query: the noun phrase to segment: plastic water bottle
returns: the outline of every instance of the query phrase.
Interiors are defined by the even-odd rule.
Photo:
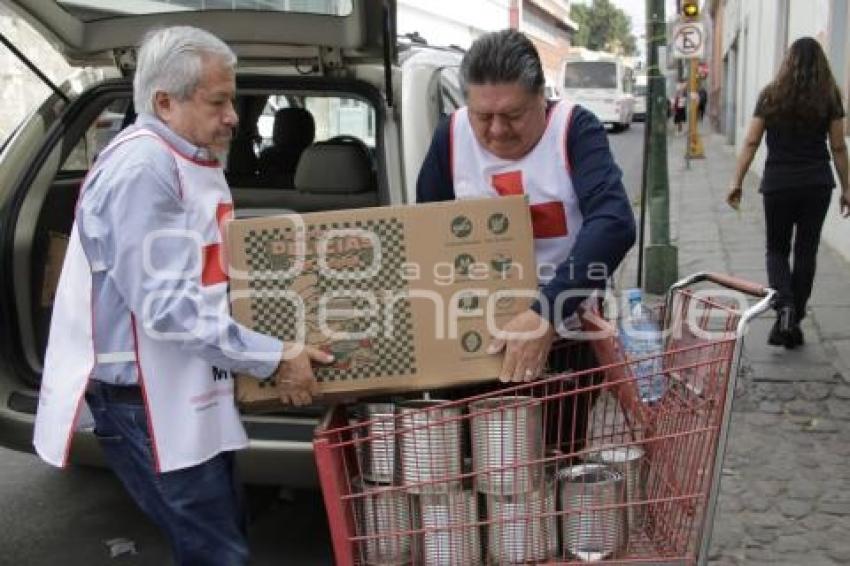
[[[662,397],[665,391],[665,381],[662,371],[663,367],[661,354],[663,350],[662,337],[658,324],[651,312],[642,302],[642,291],[638,289],[629,289],[625,291],[628,308],[621,319],[619,336],[624,349],[630,358],[634,359],[650,356],[656,356],[640,362],[630,364],[637,381],[639,396],[644,403],[654,403]]]

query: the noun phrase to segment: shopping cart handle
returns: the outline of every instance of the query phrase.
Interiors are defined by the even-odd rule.
[[[673,286],[675,288],[685,287],[703,281],[710,281],[723,287],[739,291],[755,297],[767,297],[772,291],[770,288],[754,282],[749,281],[736,277],[730,275],[712,272],[701,272],[690,276],[680,281]]]

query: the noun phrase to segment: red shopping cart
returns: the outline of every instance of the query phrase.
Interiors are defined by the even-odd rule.
[[[587,562],[704,564],[707,558],[743,338],[749,321],[769,307],[774,292],[759,285],[716,274],[698,273],[672,286],[660,312],[666,344],[661,354],[633,360],[623,355],[612,324],[597,316],[583,316],[585,334],[593,333],[592,339],[562,340],[553,345],[553,356],[566,371],[552,372],[539,381],[496,389],[455,400],[438,401],[418,399],[391,403],[372,403],[331,408],[317,431],[314,448],[336,562],[340,566],[379,564],[453,565]],[[663,381],[663,396],[650,403],[641,400],[637,381],[652,376]],[[753,306],[743,295],[759,298]]]

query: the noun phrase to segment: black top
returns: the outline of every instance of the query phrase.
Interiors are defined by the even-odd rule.
[[[765,119],[766,137],[768,152],[761,184],[760,192],[767,193],[805,188],[831,189],[836,186],[830,164],[830,154],[827,147],[827,138],[830,122],[845,116],[840,97],[824,103],[832,105],[826,119],[820,123],[802,125],[789,123],[781,119],[766,119],[764,115],[765,92],[761,91],[754,115]]]

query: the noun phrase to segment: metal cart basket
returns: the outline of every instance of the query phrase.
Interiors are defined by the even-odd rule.
[[[743,338],[750,320],[770,307],[773,290],[719,274],[699,273],[674,284],[658,314],[664,331],[663,352],[634,360],[623,354],[614,325],[598,316],[583,316],[584,338],[555,342],[549,362],[560,369],[535,382],[497,388],[453,401],[414,400],[332,407],[315,434],[314,448],[336,562],[339,566],[407,564],[472,566],[477,564],[580,563],[704,564],[707,558]],[[663,395],[652,403],[639,398],[638,379],[663,379]],[[759,298],[753,306],[745,296]]]

